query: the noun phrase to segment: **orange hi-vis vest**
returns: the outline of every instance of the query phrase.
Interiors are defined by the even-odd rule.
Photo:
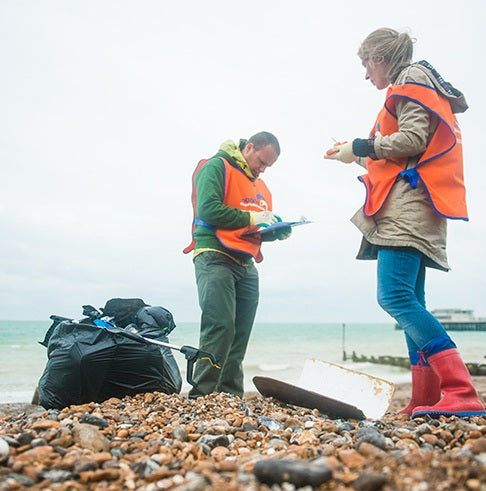
[[[415,83],[408,83],[401,85],[392,86],[388,89],[385,104],[378,116],[370,136],[372,139],[378,130],[384,136],[393,134],[399,130],[395,108],[396,98],[404,98],[419,104],[437,117],[439,124],[426,149],[413,168],[407,169],[407,158],[386,158],[375,160],[367,157],[367,166],[368,174],[358,177],[366,186],[367,195],[363,209],[365,215],[372,216],[380,210],[396,180],[402,178],[408,181],[413,189],[417,188],[418,180],[422,182],[431,204],[436,213],[446,218],[468,220],[463,173],[462,140],[459,125],[446,97],[437,92],[435,88]]]
[[[223,204],[233,208],[238,208],[244,211],[272,211],[272,196],[264,181],[259,178],[253,181],[248,178],[240,169],[234,167],[222,157],[218,157],[223,162],[225,173],[224,179],[225,183]],[[206,227],[215,230],[216,236],[223,246],[232,251],[248,254],[255,258],[256,262],[261,262],[263,258],[260,248],[261,240],[252,236],[242,236],[243,233],[257,229],[257,226],[247,226],[237,229],[229,229],[217,228],[204,222],[198,218],[196,213],[197,193],[195,182],[196,176],[199,171],[210,159],[204,159],[199,162],[192,176],[192,196],[193,214],[192,234],[193,238],[191,244],[184,249],[184,254],[194,250],[195,246],[194,232],[197,225]]]

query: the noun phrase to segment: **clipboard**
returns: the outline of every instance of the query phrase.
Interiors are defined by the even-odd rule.
[[[298,221],[293,221],[277,222],[267,227],[261,227],[258,229],[253,231],[249,231],[242,234],[242,236],[258,236],[263,238],[267,235],[275,233],[274,232],[284,228],[292,227],[309,224],[314,222],[308,220],[304,217],[301,217]]]

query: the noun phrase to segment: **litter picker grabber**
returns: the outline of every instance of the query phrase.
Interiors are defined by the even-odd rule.
[[[140,335],[130,329],[130,324],[123,329],[117,326],[113,323],[111,318],[105,316],[97,309],[90,305],[83,305],[83,315],[88,316],[97,327],[111,329],[109,330],[143,343],[153,344],[162,347],[179,351],[184,355],[187,362],[186,379],[189,384],[195,388],[198,387],[192,376],[194,365],[197,360],[204,360],[209,362],[214,368],[221,369],[221,365],[212,353],[206,352],[194,347],[185,345],[179,346],[148,338]],[[62,318],[64,320],[68,320],[74,322],[72,319]],[[51,318],[55,317],[59,320],[59,316],[51,316]],[[136,326],[133,325],[135,331]]]
[[[187,382],[195,388],[197,388],[197,384],[192,377],[194,363],[199,359],[208,361],[215,368],[220,369],[221,365],[212,354],[187,345],[179,346],[151,339],[126,330],[111,326],[109,328],[114,329],[124,335],[138,341],[152,344],[171,349],[174,349],[183,353],[187,362],[187,372],[186,376]]]

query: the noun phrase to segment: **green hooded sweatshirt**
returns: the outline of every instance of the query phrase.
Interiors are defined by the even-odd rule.
[[[242,170],[249,179],[254,180],[255,178],[241,152],[247,141],[240,139],[237,145],[231,140],[224,141],[219,148],[218,153],[207,162],[197,173],[195,181],[197,197],[196,204],[196,216],[206,223],[218,228],[237,229],[250,225],[250,216],[249,212],[223,205],[224,193],[224,163],[217,157],[223,157],[233,166]],[[251,256],[230,250],[223,246],[217,238],[214,231],[202,226],[196,226],[194,234],[196,242],[194,256],[205,250],[215,250],[223,252],[242,263],[251,263]]]

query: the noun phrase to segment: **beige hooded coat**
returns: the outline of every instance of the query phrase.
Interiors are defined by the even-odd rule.
[[[435,213],[421,183],[414,190],[404,179],[398,179],[394,185],[382,208],[374,216],[365,216],[362,209],[358,210],[351,220],[363,234],[363,240],[356,259],[376,259],[378,246],[407,247],[413,248],[425,255],[427,266],[447,271],[449,268],[446,250],[447,228],[447,219]],[[414,167],[427,146],[438,124],[437,117],[415,102],[404,99],[396,103],[399,131],[389,136],[377,135],[373,145],[377,158],[394,157],[409,157],[408,168]],[[455,97],[447,93],[430,70],[421,65],[413,64],[403,70],[396,79],[395,85],[411,82],[433,86],[449,98],[454,112],[462,112],[468,108],[463,96]],[[359,159],[358,164],[366,166],[365,159]]]

